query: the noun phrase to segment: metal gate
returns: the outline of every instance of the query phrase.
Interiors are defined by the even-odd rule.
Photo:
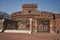
[[[38,32],[49,32],[50,28],[50,24],[48,20],[44,20],[44,22],[42,19],[40,22],[39,20],[38,27]]]

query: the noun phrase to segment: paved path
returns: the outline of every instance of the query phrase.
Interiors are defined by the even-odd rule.
[[[55,34],[43,33],[35,33],[29,34],[17,33],[0,33],[0,40],[60,40],[60,34]]]

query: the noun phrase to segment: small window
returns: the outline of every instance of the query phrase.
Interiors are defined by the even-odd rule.
[[[31,13],[30,9],[28,12]]]

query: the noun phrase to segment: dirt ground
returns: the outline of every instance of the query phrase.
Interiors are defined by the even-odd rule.
[[[20,33],[0,33],[0,40],[60,40],[60,34],[55,34],[43,33],[34,33],[30,34]]]

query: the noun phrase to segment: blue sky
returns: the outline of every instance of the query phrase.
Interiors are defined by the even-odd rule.
[[[56,13],[60,13],[60,0],[0,0],[0,11],[2,11],[6,12],[10,14],[14,12],[22,11],[22,4],[38,4],[38,10],[41,11],[46,11]]]

